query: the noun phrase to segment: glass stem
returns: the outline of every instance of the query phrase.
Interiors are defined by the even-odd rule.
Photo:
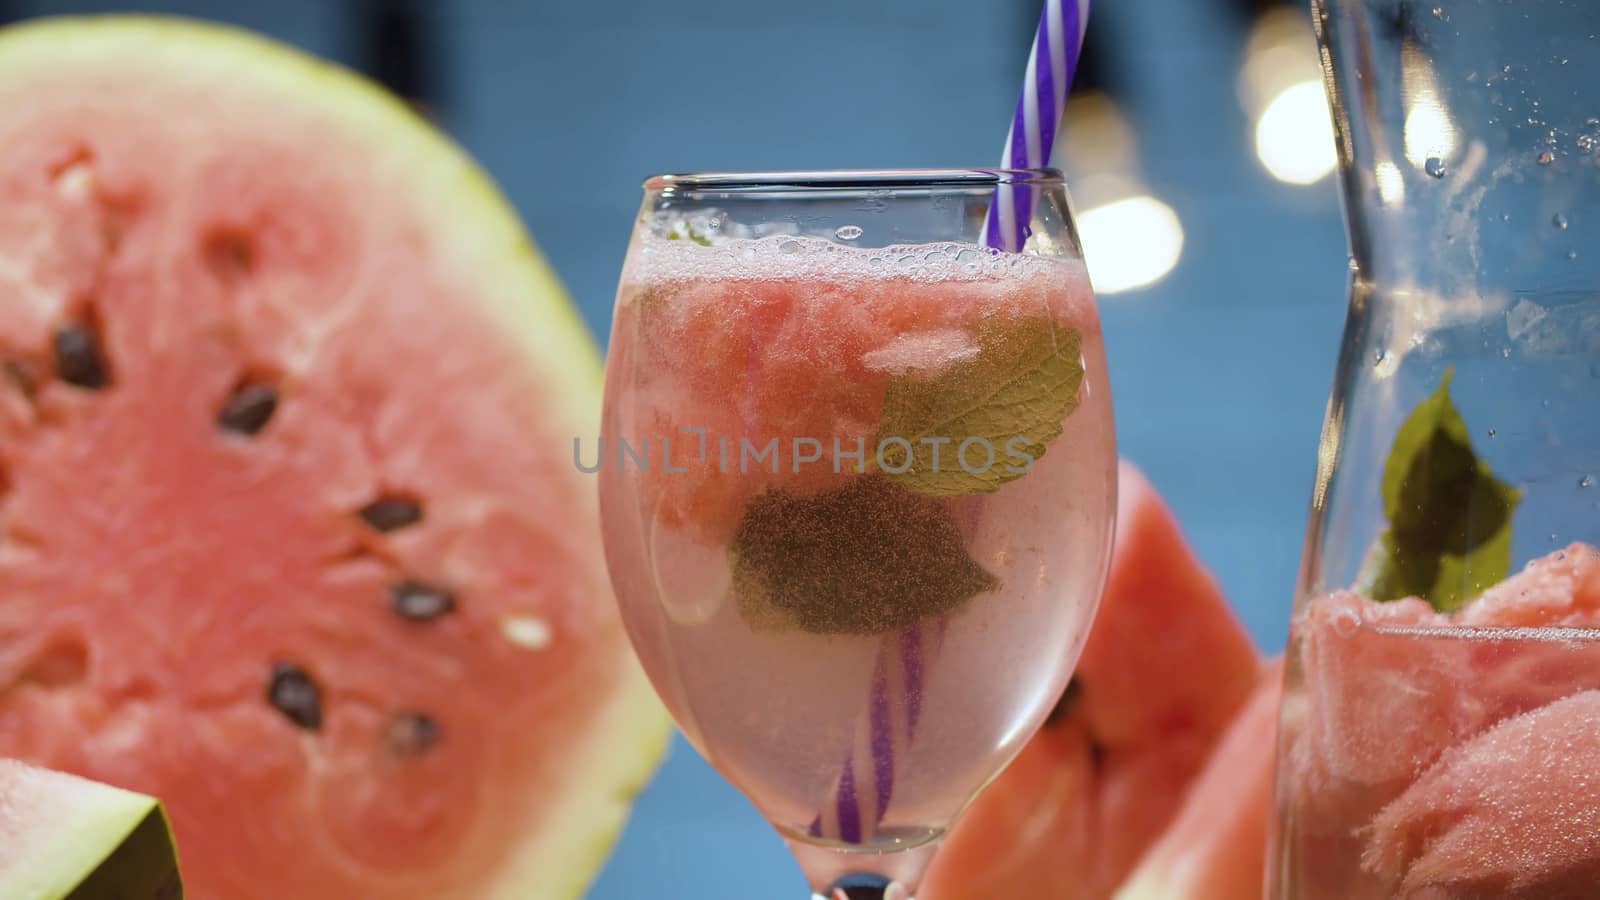
[[[915,900],[905,886],[878,875],[866,874],[853,874],[841,878],[832,885],[825,894],[813,894],[812,900]]]

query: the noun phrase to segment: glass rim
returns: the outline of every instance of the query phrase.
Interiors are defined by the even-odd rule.
[[[991,189],[1004,185],[1065,186],[1065,177],[1059,169],[1046,167],[1030,169],[993,168],[923,168],[812,170],[754,172],[716,172],[655,175],[645,180],[643,189],[652,193],[709,191],[726,193],[811,192],[954,189],[959,190]]]

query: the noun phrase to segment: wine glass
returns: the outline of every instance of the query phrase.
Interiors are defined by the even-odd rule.
[[[598,472],[607,562],[630,637],[657,691],[696,750],[751,800],[790,844],[818,897],[861,883],[886,897],[909,897],[946,829],[1037,729],[1070,678],[1104,585],[1115,513],[1115,446],[1101,330],[1059,172],[952,170],[662,176],[649,179],[620,282],[610,342],[603,426],[598,442],[577,451],[579,467]],[[996,190],[1023,191],[1032,199],[1031,232],[1020,253],[999,252],[977,243]]]

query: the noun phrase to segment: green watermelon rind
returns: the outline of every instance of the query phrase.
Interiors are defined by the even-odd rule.
[[[374,160],[406,172],[417,198],[419,214],[452,223],[453,229],[439,231],[440,247],[456,255],[462,270],[478,273],[484,307],[521,343],[550,387],[545,414],[555,434],[596,433],[603,375],[597,346],[544,257],[529,238],[513,208],[491,180],[463,150],[396,97],[349,70],[248,31],[179,17],[119,15],[36,19],[0,30],[0,79],[14,83],[36,71],[41,78],[81,62],[86,67],[101,67],[120,53],[145,59],[169,57],[190,77],[211,67],[219,78],[251,77],[307,108],[323,111],[369,143]],[[536,845],[507,863],[483,900],[564,900],[581,896],[606,859],[627,818],[632,799],[650,779],[666,751],[671,723],[624,640],[618,642],[627,669],[587,738],[572,745],[569,756],[584,766],[563,781],[568,794],[541,803],[535,811],[542,832]]]
[[[0,849],[0,895],[12,900],[106,900],[125,897],[129,900],[160,900],[178,886],[178,862],[169,825],[156,798],[63,773],[35,768],[12,760],[0,760],[0,821],[0,835],[9,845]]]

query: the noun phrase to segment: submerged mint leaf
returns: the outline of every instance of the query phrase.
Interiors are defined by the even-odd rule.
[[[750,502],[730,546],[734,585],[742,615],[754,627],[764,629],[798,628],[811,633],[874,635],[909,626],[923,618],[950,612],[980,593],[997,588],[999,581],[969,556],[953,517],[938,501],[907,490],[876,474],[853,478],[841,487],[804,497],[771,490]]]
[[[1062,432],[1063,422],[1076,407],[1084,374],[1081,333],[1044,317],[987,325],[977,336],[978,353],[928,378],[910,374],[895,376],[888,388],[876,444],[883,448],[884,474],[911,491],[937,498],[992,492],[1025,474]]]
[[[667,234],[667,240],[689,240],[707,247],[712,246],[712,241],[706,236],[697,231],[685,221],[680,220],[673,223],[671,230]]]
[[[1418,404],[1399,429],[1384,468],[1381,489],[1388,526],[1363,567],[1360,587],[1373,600],[1386,601],[1420,596],[1441,611],[1451,611],[1509,574],[1511,517],[1521,498],[1520,491],[1496,477],[1489,466],[1474,452],[1465,422],[1448,394],[1453,371],[1447,370],[1437,391]]]

